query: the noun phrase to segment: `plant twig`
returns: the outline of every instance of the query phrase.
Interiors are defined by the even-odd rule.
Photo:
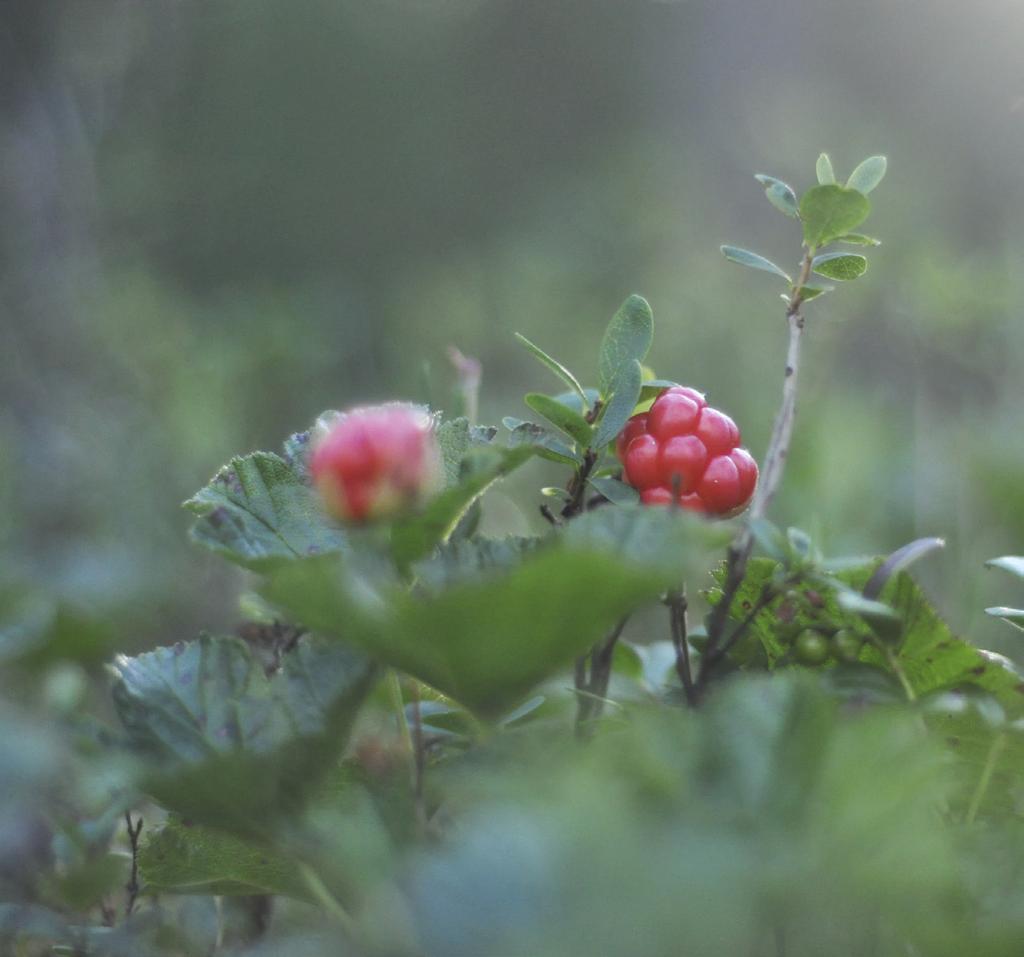
[[[125,810],[125,818],[131,853],[131,867],[129,880],[126,886],[127,899],[125,909],[126,918],[131,916],[140,890],[138,879],[138,867],[139,839],[144,823],[141,815],[134,824],[129,810]]]
[[[337,898],[333,895],[319,875],[310,865],[303,861],[298,861],[299,872],[307,888],[314,898],[341,927],[351,939],[355,939],[357,935],[357,923]]]
[[[548,505],[542,503],[539,507],[540,514],[547,522],[553,526],[557,526],[561,523],[554,515]]]
[[[591,449],[587,449],[584,453],[582,461],[566,488],[569,495],[568,501],[561,511],[561,516],[567,520],[577,516],[583,511],[588,479],[598,459],[598,454]]]
[[[412,712],[413,716],[412,733],[414,747],[413,762],[413,792],[415,813],[418,830],[421,838],[425,835],[427,824],[427,818],[424,791],[426,760],[420,701],[420,691],[418,683],[414,681],[412,695]]]
[[[669,607],[671,626],[672,640],[675,651],[675,666],[684,690],[687,702],[692,706],[696,703],[689,650],[687,618],[688,603],[684,586],[678,590],[673,590],[666,596],[665,603]]]
[[[976,787],[973,793],[965,818],[965,824],[969,825],[973,824],[989,786],[999,757],[1006,745],[1006,732],[1000,732],[994,738],[988,751],[984,765]]]
[[[587,669],[588,655],[577,658],[574,674],[577,697],[577,712],[575,724],[576,737],[583,740],[590,736],[594,724],[602,714],[611,674],[615,646],[628,620],[626,615],[600,643],[594,646],[589,655],[589,674]]]
[[[702,662],[701,684],[705,685],[710,680],[715,666],[727,656],[745,634],[758,615],[777,597],[778,593],[773,587],[765,586],[762,590],[757,600],[744,617],[722,642],[716,644],[714,648],[709,647]]]
[[[720,658],[728,649],[722,650],[726,626],[733,601],[745,576],[747,564],[753,548],[752,523],[764,516],[781,482],[788,456],[796,409],[798,375],[804,319],[801,311],[803,303],[803,289],[810,277],[815,249],[808,247],[801,264],[801,269],[786,310],[789,336],[783,384],[782,402],[775,419],[770,440],[760,472],[760,476],[745,524],[729,548],[721,598],[710,614],[708,628],[708,647],[703,659],[701,673],[697,682],[699,690],[703,690],[709,679],[704,676],[707,666]],[[731,637],[730,647],[738,638]]]

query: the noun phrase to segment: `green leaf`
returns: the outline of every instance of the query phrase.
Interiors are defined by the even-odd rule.
[[[257,452],[244,457],[237,457],[219,471],[209,484],[184,503],[184,507],[199,517],[191,531],[193,541],[246,568],[263,571],[299,557],[338,551],[345,547],[345,533],[331,525],[314,491],[299,478],[283,459],[273,453]]]
[[[723,244],[720,248],[723,255],[729,260],[738,264],[770,273],[778,276],[791,283],[791,278],[779,267],[764,257],[744,249]]]
[[[797,198],[792,188],[787,184],[776,178],[762,174],[756,174],[754,178],[765,187],[765,193],[770,203],[788,216],[795,218],[799,216]]]
[[[412,595],[398,588],[368,589],[337,556],[304,562],[292,569],[283,567],[268,581],[267,598],[292,612],[308,626],[357,646],[381,662],[406,671],[485,718],[496,719],[525,698],[536,685],[556,673],[605,634],[624,615],[665,588],[665,578],[650,567],[624,563],[619,554],[580,549],[557,543],[535,551],[507,572],[455,585],[437,594]]]
[[[720,547],[731,538],[728,525],[710,523],[689,511],[657,508],[639,505],[624,505],[616,508],[600,508],[585,513],[566,525],[560,533],[567,547],[588,551],[602,552],[617,557],[624,566],[645,567],[664,577],[667,584],[679,584],[672,579],[682,566],[684,557],[694,552]]]
[[[538,537],[513,537],[499,539],[477,538],[471,540],[448,543],[440,547],[435,555],[414,565],[413,570],[419,585],[434,591],[464,582],[478,580],[488,574],[509,569],[520,563],[524,557],[545,544],[546,540]]]
[[[872,246],[876,247],[881,245],[881,241],[876,238],[860,233],[847,233],[839,237],[834,241],[855,245]]]
[[[599,390],[587,388],[583,390],[584,394],[582,398],[576,393],[572,391],[564,392],[554,396],[554,399],[571,410],[581,416],[585,416],[596,404],[600,398]]]
[[[854,229],[866,219],[870,211],[870,203],[863,194],[855,190],[836,185],[819,185],[807,191],[800,201],[800,213],[804,229],[804,241],[809,248],[820,248]]]
[[[277,817],[292,814],[344,747],[348,728],[377,675],[374,666],[364,656],[322,639],[305,636],[284,657],[280,671],[270,679],[248,646],[238,639],[203,637],[196,641],[159,648],[132,658],[120,656],[114,661],[113,701],[133,747],[147,762],[146,789],[157,801],[193,821],[245,834],[266,833]]]
[[[445,470],[446,484],[450,486],[458,484],[463,472],[463,463],[472,448],[486,447],[493,438],[497,431],[494,427],[471,426],[465,416],[440,422],[435,429],[435,433]]]
[[[847,187],[866,195],[876,188],[883,178],[887,168],[887,160],[885,156],[877,155],[868,158],[863,161],[854,169],[847,182]]]
[[[834,287],[826,286],[821,286],[805,285],[801,287],[801,299],[804,301],[809,301],[832,291]],[[789,297],[785,297],[789,302]]]
[[[576,377],[563,365],[519,333],[515,333],[515,337],[545,366],[568,385],[581,400],[585,405],[588,401],[586,393]]]
[[[866,272],[868,263],[864,256],[857,254],[833,253],[827,253],[813,258],[812,267],[816,273],[838,281],[845,281],[858,278]]]
[[[1024,610],[998,606],[996,607],[990,607],[985,609],[986,614],[997,617],[1018,628],[1024,631]]]
[[[589,447],[593,434],[593,430],[583,417],[552,397],[538,393],[530,393],[525,396],[525,404],[541,415],[584,448]]]
[[[1020,578],[1024,578],[1024,557],[1020,556],[1005,556],[990,560],[985,563],[987,567],[994,568],[1006,571]]]
[[[824,185],[828,185],[835,184],[836,180],[831,160],[827,154],[823,152],[819,156],[816,162],[816,174],[819,184]]]
[[[751,623],[752,643],[760,646],[771,667],[787,657],[785,624],[793,633],[810,626],[828,631],[843,627],[865,634],[860,615],[877,613],[877,622],[894,615],[902,630],[898,643],[892,646],[892,653],[917,697],[934,692],[970,686],[980,687],[994,695],[1003,705],[1017,714],[1024,706],[1020,677],[1004,658],[980,650],[955,636],[934,610],[926,597],[907,572],[899,572],[886,583],[877,602],[864,599],[860,593],[883,562],[879,560],[837,572],[840,588],[831,587],[818,575],[801,587],[809,587],[819,594],[822,604],[807,611],[781,614],[788,599],[783,595],[773,601]],[[776,574],[778,563],[757,557],[749,562],[747,574],[730,609],[730,618],[738,622]],[[867,644],[861,654],[861,661],[887,671],[891,670],[884,654]],[[739,656],[741,662],[756,659],[749,643],[743,641]],[[714,604],[721,591],[713,589],[708,598]]]
[[[427,554],[438,544],[446,540],[475,501],[502,477],[509,474],[536,454],[537,448],[533,444],[512,448],[479,448],[465,461],[468,471],[458,484],[445,490],[428,503],[419,514],[397,521],[392,529],[391,544],[393,557],[399,566],[403,567]]]
[[[649,350],[653,337],[653,316],[650,306],[643,297],[635,294],[628,297],[610,321],[602,340],[599,361],[599,382],[601,393],[607,398],[617,387],[619,378],[623,375],[632,375],[632,362],[641,363]]]
[[[527,447],[532,448],[537,455],[548,460],[573,466],[582,463],[582,456],[548,429],[535,423],[508,416],[501,422],[511,433],[507,442],[511,448]]]
[[[143,894],[204,894],[222,896],[265,894],[281,895],[309,902],[314,902],[297,864],[259,844],[252,844],[226,832],[193,824],[186,825],[177,816],[171,816],[166,824],[158,830],[149,832],[140,849],[138,861]]]
[[[934,551],[945,547],[945,540],[935,537],[922,537],[911,542],[890,554],[869,579],[863,590],[864,597],[871,599],[876,598],[893,575],[925,557]]]
[[[592,443],[592,448],[599,450],[614,440],[632,415],[640,396],[642,372],[639,361],[632,359],[620,371],[612,394],[597,425],[597,432]]]
[[[970,814],[972,819],[998,816],[1003,819],[1019,816],[1019,800],[1024,781],[1024,734],[1019,723],[1009,721],[1006,711],[994,696],[974,689],[964,689],[930,696],[922,702],[923,721],[933,734],[947,743],[954,779],[958,786],[951,800],[952,809],[957,816]]]
[[[620,505],[639,503],[639,494],[636,489],[613,477],[591,477],[588,482],[596,491],[613,503]]]

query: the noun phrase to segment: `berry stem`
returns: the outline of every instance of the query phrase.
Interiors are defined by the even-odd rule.
[[[760,472],[760,478],[745,524],[729,547],[721,598],[711,611],[708,622],[708,644],[695,686],[693,701],[699,701],[712,678],[715,665],[720,662],[736,639],[726,642],[726,626],[733,601],[743,581],[754,542],[750,529],[752,523],[764,516],[781,482],[789,450],[796,410],[798,376],[804,319],[802,312],[804,287],[810,278],[815,247],[807,247],[785,313],[789,330],[789,336],[783,384],[783,396]]]
[[[688,641],[687,613],[688,603],[684,584],[680,589],[671,591],[666,597],[665,602],[669,609],[671,622],[672,639],[676,657],[676,669],[683,687],[686,700],[691,706],[696,703]]]

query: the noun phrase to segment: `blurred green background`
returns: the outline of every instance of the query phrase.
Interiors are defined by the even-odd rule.
[[[739,421],[752,452],[762,456],[780,391],[785,329],[773,280],[724,262],[719,243],[747,245],[786,265],[800,258],[798,229],[768,205],[752,173],[767,172],[806,189],[819,151],[829,150],[841,177],[867,154],[885,152],[891,162],[867,230],[883,238],[867,277],[810,307],[802,397],[788,481],[774,516],[815,533],[829,554],[886,552],[919,535],[944,535],[949,547],[921,575],[952,626],[981,644],[1014,650],[982,607],[1020,601],[1011,581],[984,572],[984,559],[1024,549],[1024,442],[1019,438],[1024,200],[1019,163],[1024,151],[1023,7],[1015,0],[979,0],[968,12],[953,2],[821,4],[814,0],[641,2],[621,0],[7,0],[0,15],[0,449],[0,579],[36,582],[117,620],[126,649],[231,624],[237,577],[188,545],[181,503],[233,454],[277,445],[324,408],[389,397],[450,402],[449,343],[483,360],[482,421],[526,413],[520,395],[558,386],[511,338],[520,330],[587,377],[606,321],[630,291],[650,299],[658,326],[651,360],[657,374],[699,386]],[[489,499],[489,528],[520,532],[538,526],[536,488],[551,481],[541,464]]]

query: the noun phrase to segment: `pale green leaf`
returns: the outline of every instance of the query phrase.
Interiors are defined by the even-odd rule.
[[[766,195],[769,201],[778,209],[789,216],[795,218],[799,216],[797,198],[792,188],[784,182],[773,177],[763,174],[756,174],[755,179],[764,186]]]
[[[867,158],[854,169],[847,182],[847,187],[858,191],[866,195],[878,186],[885,174],[887,166],[887,160],[885,156],[878,155]]]
[[[1008,572],[1020,578],[1024,578],[1024,557],[1020,556],[1005,556],[990,560],[985,563],[987,567],[1000,569]]]
[[[816,163],[816,174],[819,184],[824,185],[830,185],[836,182],[835,176],[831,160],[827,154],[823,152],[819,156]]]
[[[779,267],[763,256],[741,248],[723,244],[720,248],[723,255],[729,260],[738,264],[770,273],[782,278],[788,282],[793,280]]]

